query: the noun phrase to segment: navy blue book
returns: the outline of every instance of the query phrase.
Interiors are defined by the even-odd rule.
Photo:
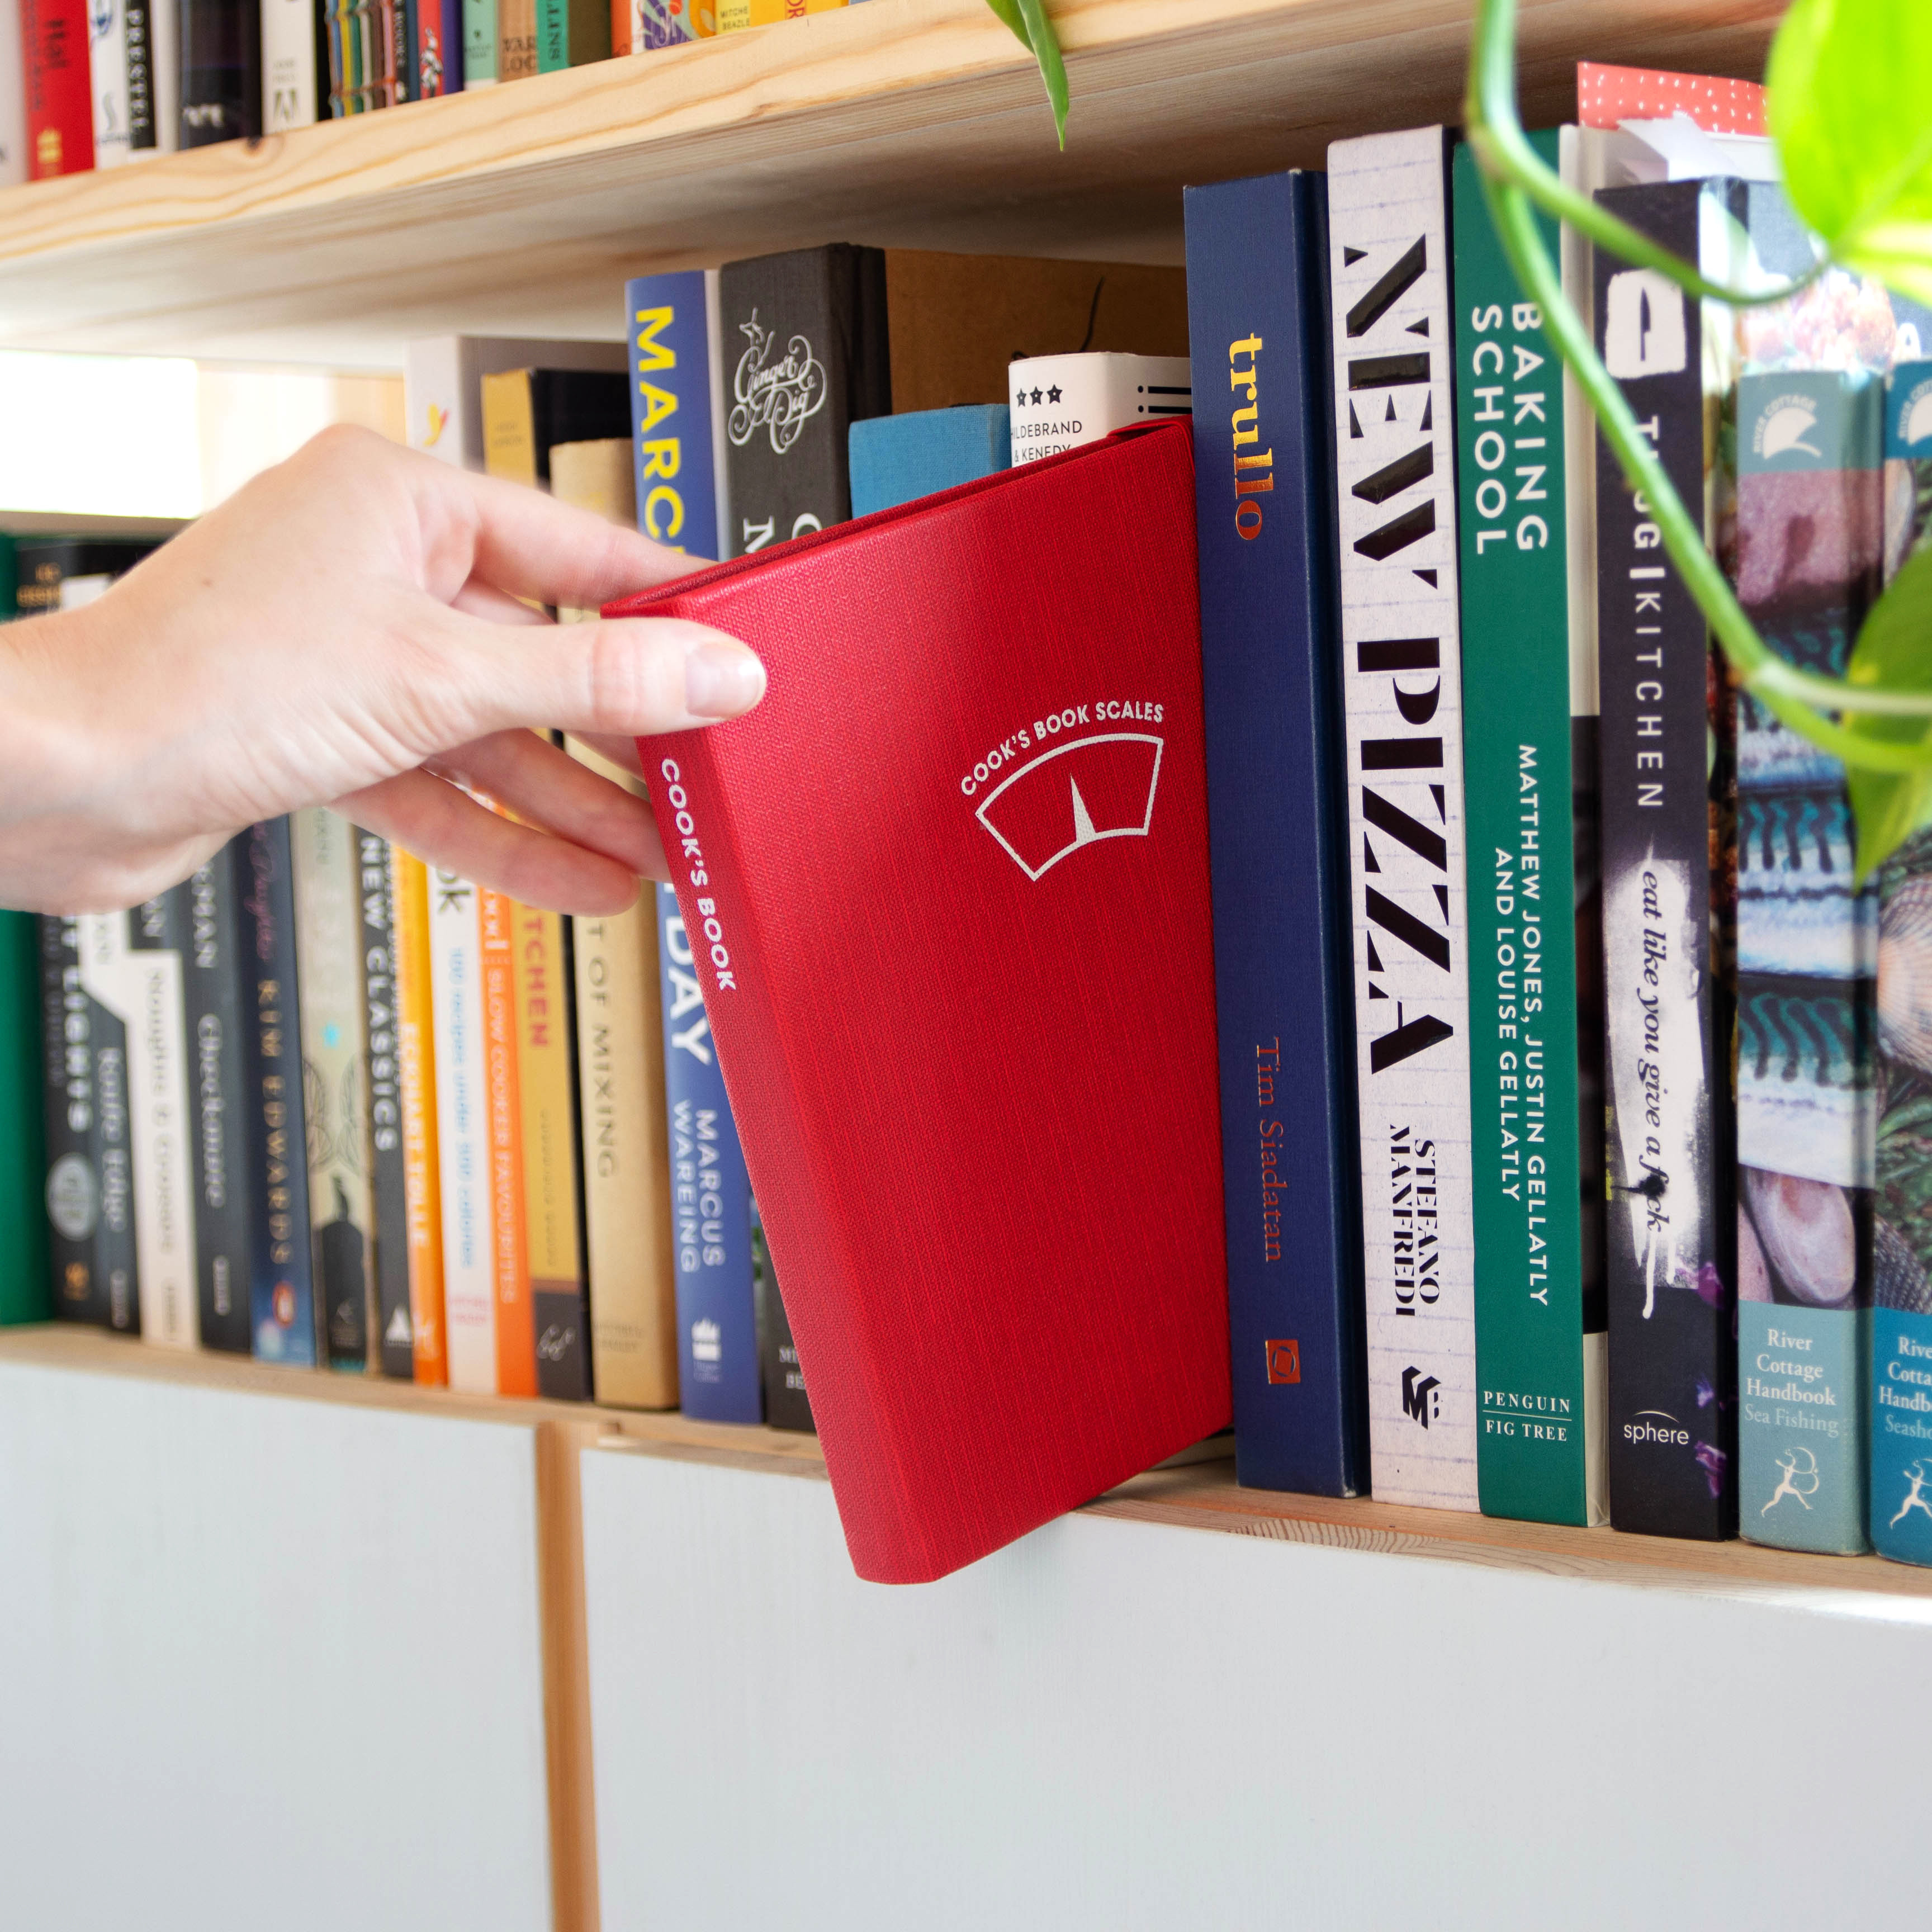
[[[854,518],[908,502],[1010,467],[1010,411],[1002,404],[968,406],[866,418],[851,423],[848,434],[850,484]]]
[[[656,887],[662,1008],[671,1172],[672,1226],[680,1352],[680,1406],[686,1414],[709,1420],[756,1424],[763,1419],[761,1364],[752,1239],[753,1215],[749,1181],[704,1007],[691,944],[671,887]]]
[[[1334,528],[1325,179],[1296,171],[1186,190],[1185,212],[1222,1139],[1238,1480],[1246,1486],[1346,1497],[1365,1488],[1367,1469],[1354,1012],[1348,927]]]
[[[635,278],[626,284],[626,330],[629,352],[638,523],[656,542],[698,558],[723,558],[724,418],[718,271],[676,272]]]
[[[256,824],[238,837],[234,858],[234,888],[239,910],[244,1081],[248,1104],[245,1175],[249,1207],[250,1306],[256,1358],[266,1361],[314,1367],[317,1358],[290,828],[286,818]]]

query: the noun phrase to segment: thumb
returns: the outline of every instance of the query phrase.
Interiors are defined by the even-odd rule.
[[[738,639],[701,624],[673,618],[598,619],[568,624],[491,622],[448,606],[435,605],[433,619],[438,669],[437,744],[424,748],[424,756],[492,732],[524,727],[628,738],[691,728],[734,718],[752,709],[764,694],[766,671],[754,653]]]

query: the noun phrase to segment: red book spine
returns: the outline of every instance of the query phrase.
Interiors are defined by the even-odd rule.
[[[26,77],[30,175],[35,180],[90,170],[94,166],[87,0],[25,0],[22,16]]]

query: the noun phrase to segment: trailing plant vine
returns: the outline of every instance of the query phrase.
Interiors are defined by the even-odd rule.
[[[1568,302],[1532,212],[1532,204],[1625,260],[1664,273],[1690,295],[1742,307],[1786,299],[1832,265],[1874,277],[1920,302],[1932,302],[1932,8],[1922,0],[1795,0],[1775,37],[1768,70],[1768,116],[1789,199],[1819,238],[1817,265],[1804,278],[1766,291],[1717,284],[1565,184],[1538,159],[1525,138],[1517,110],[1514,78],[1516,0],[1478,0],[1465,110],[1468,135],[1483,167],[1486,194],[1502,246],[1559,352],[1574,374],[1626,476],[1659,526],[1665,549],[1733,666],[1740,684],[1787,725],[1845,761],[1859,828],[1858,869],[1862,878],[1932,814],[1932,551],[1912,559],[1868,614],[1840,680],[1804,672],[1777,656],[1756,633],[1595,350],[1589,328]]]

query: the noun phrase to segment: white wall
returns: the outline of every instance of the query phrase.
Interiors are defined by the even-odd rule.
[[[14,1932],[341,1932],[536,1931],[550,1923],[548,1849],[536,1579],[533,1432],[522,1426],[174,1386],[0,1362],[0,1923]]]
[[[704,1932],[765,1927],[1182,1932],[1196,1928],[1759,1928],[1871,1925],[1924,1916],[1932,1606],[1914,1600],[1768,1600],[1594,1583],[1087,1516],[1069,1517],[942,1584],[898,1592],[853,1579],[824,1484],[597,1450],[585,1453],[584,1495],[604,1927]]]

